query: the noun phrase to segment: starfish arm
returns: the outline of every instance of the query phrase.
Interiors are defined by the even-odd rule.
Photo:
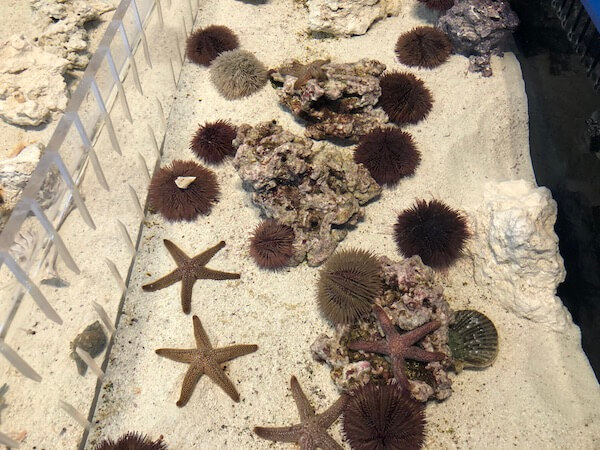
[[[302,423],[315,415],[315,410],[310,404],[308,399],[302,390],[298,381],[295,376],[292,376],[290,381],[291,387],[292,395],[297,407],[300,417]]]
[[[370,341],[364,341],[360,340],[362,341],[356,341],[348,344],[348,349],[357,351],[359,350],[372,352],[382,354],[387,354],[388,350],[388,346],[386,340]]]
[[[196,256],[191,259],[196,264],[202,266],[206,265],[215,254],[225,246],[225,241],[220,241],[219,243]]]
[[[205,267],[201,267],[197,269],[197,278],[200,279],[224,280],[233,279],[240,279],[240,274],[234,273],[225,272],[209,269]]]
[[[177,269],[172,272],[161,278],[151,283],[142,286],[142,289],[147,292],[151,292],[159,290],[167,287],[181,280],[181,276],[180,271]]]
[[[258,349],[258,345],[253,345],[239,344],[241,345],[236,345],[220,348],[214,350],[215,358],[219,363],[223,363],[232,359],[249,354],[254,352]]]
[[[211,343],[208,337],[198,316],[194,314],[193,319],[194,336],[195,336],[196,345],[198,349],[206,348],[208,349],[212,349]]]
[[[392,358],[392,369],[394,376],[396,380],[404,389],[409,390],[410,388],[410,384],[406,375],[405,376],[406,369],[406,365],[404,359],[400,358]]]
[[[191,310],[192,295],[194,283],[195,283],[196,279],[188,276],[183,276],[181,280],[182,281],[181,294],[181,301],[182,309],[185,314],[189,314]]]
[[[196,351],[195,349],[178,349],[166,348],[162,348],[155,351],[159,356],[165,357],[174,361],[185,363],[190,363],[194,360]]]
[[[163,242],[165,246],[178,266],[180,266],[189,261],[190,259],[181,249],[172,242],[170,240],[164,239]]]
[[[304,433],[298,442],[300,445],[300,450],[315,450],[317,449],[317,445],[314,438],[312,434],[308,433]]]
[[[287,427],[255,427],[254,431],[259,437],[270,440],[275,441],[291,443],[297,443],[300,439],[302,434],[302,430],[301,425],[295,425]]]
[[[381,306],[376,304],[372,307],[375,313],[378,321],[386,337],[390,338],[389,337],[398,333],[392,321]]]
[[[179,407],[183,407],[187,403],[190,398],[197,383],[200,378],[204,373],[201,367],[193,363],[188,369],[185,376],[183,381],[182,386],[180,397],[176,404]]]
[[[315,437],[314,440],[318,447],[324,450],[343,450],[343,447],[339,444],[327,433],[323,433]]]
[[[347,399],[346,395],[341,395],[327,410],[322,413],[318,415],[318,420],[319,425],[325,429],[329,428],[336,420],[342,412]]]
[[[240,399],[239,394],[231,381],[225,374],[222,368],[215,363],[207,366],[205,371],[206,375],[210,377],[219,387],[221,387],[230,398],[236,402],[239,402]]]
[[[446,356],[444,353],[438,352],[430,352],[415,346],[412,346],[406,350],[404,357],[408,359],[424,362],[428,362],[439,361],[443,360]]]
[[[400,336],[400,339],[404,345],[408,346],[412,345],[420,340],[428,334],[438,329],[442,324],[438,321],[432,321],[405,333]]]

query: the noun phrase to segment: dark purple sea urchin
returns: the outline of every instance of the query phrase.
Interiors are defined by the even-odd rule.
[[[447,60],[452,50],[452,45],[446,34],[439,29],[428,26],[421,26],[399,36],[395,49],[398,60],[405,65],[431,69],[440,65]]]
[[[157,170],[151,181],[149,189],[149,199],[151,207],[160,213],[169,221],[192,221],[199,215],[207,214],[218,199],[220,192],[216,176],[214,172],[192,161],[175,160],[171,164]]]
[[[414,124],[420,121],[426,117],[432,108],[433,100],[431,93],[422,80],[409,73],[391,72],[384,75],[380,78],[381,95],[379,100],[379,104],[386,113],[391,121],[397,124],[409,123]]]
[[[343,415],[343,432],[352,449],[357,450],[417,450],[423,447],[425,419],[422,405],[411,398],[409,393],[397,384],[377,386],[371,382],[355,390],[345,404]]]
[[[320,272],[320,278],[318,284],[318,299],[319,307],[324,316],[334,324],[352,323],[370,314],[372,310],[372,305],[375,298],[380,292],[382,287],[382,281],[380,277],[380,265],[376,257],[368,251],[359,249],[340,250],[332,255]]]
[[[467,227],[467,220],[463,213],[451,208],[439,200],[434,199],[429,202],[422,200],[417,200],[416,204],[400,213],[394,228],[394,238],[400,252],[406,257],[417,255],[421,257],[423,263],[435,269],[443,269],[451,266],[461,254],[465,244],[470,234]]]
[[[231,143],[236,136],[236,128],[229,122],[225,120],[218,120],[214,122],[208,122],[198,128],[190,144],[190,149],[201,159],[207,163],[216,164],[220,163],[228,156],[233,156],[236,150]]]
[[[239,40],[232,30],[224,26],[216,25],[211,25],[203,29],[200,29],[190,34],[186,44],[186,56],[193,62],[202,65],[207,66],[220,54],[225,51],[236,49],[239,47]]]
[[[250,254],[259,267],[269,269],[279,269],[287,266],[293,254],[293,244],[295,236],[293,229],[272,219],[268,219],[261,222],[255,229],[253,234],[250,239]]]
[[[381,185],[394,185],[402,178],[413,174],[421,159],[420,152],[418,151],[411,135],[397,128],[377,128],[362,137],[354,152],[354,159],[356,163],[362,163],[369,171],[374,180]]]
[[[155,441],[150,440],[146,435],[143,435],[136,432],[128,432],[116,441],[114,441],[108,438],[99,443],[95,448],[95,450],[167,450],[166,444],[162,441],[162,437]]]
[[[455,0],[417,0],[422,3],[424,3],[428,8],[440,11],[445,11],[453,6]]]

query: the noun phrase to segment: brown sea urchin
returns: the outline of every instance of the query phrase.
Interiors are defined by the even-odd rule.
[[[192,221],[199,215],[208,214],[213,206],[218,200],[220,192],[216,176],[214,172],[192,161],[175,160],[171,164],[157,170],[151,181],[149,189],[149,199],[151,207],[160,213],[169,221]]]
[[[425,435],[424,431],[425,423],[424,411],[420,403],[412,399],[410,393],[397,384],[379,386],[369,383],[355,390],[345,404],[343,415],[343,433],[354,450],[371,450],[375,449],[396,450],[417,450],[422,448]]]
[[[128,432],[115,441],[109,438],[105,439],[95,446],[95,450],[167,450],[166,444],[162,441],[162,437],[155,441],[150,440],[147,436],[136,432]]]
[[[268,219],[261,222],[255,229],[253,234],[250,239],[250,254],[259,267],[269,269],[279,269],[285,267],[289,262],[293,254],[294,249],[293,246],[295,234],[292,228],[286,225],[281,224],[272,219]]]
[[[447,60],[452,50],[452,45],[446,34],[438,28],[427,26],[419,26],[408,32],[403,34],[398,38],[395,49],[398,60],[405,65],[431,69],[440,65]]]
[[[455,0],[417,0],[422,3],[423,3],[428,7],[431,9],[441,11],[445,11],[453,6]]]
[[[201,65],[208,66],[217,56],[223,52],[233,50],[239,48],[239,40],[233,31],[225,26],[215,25],[211,25],[203,29],[200,29],[190,34],[186,44],[186,56],[193,62]]]
[[[446,268],[453,264],[460,255],[470,234],[467,227],[467,221],[465,215],[459,211],[451,208],[441,201],[434,199],[429,202],[422,200],[417,200],[416,204],[400,213],[394,228],[394,238],[400,252],[407,257],[419,254],[424,264],[436,269]]]
[[[225,120],[218,120],[214,122],[208,122],[198,128],[190,144],[190,148],[194,154],[207,163],[218,164],[222,162],[226,157],[235,155],[235,150],[232,144],[233,139],[236,137],[236,128],[229,122]]]
[[[391,72],[384,75],[380,78],[381,95],[379,100],[379,104],[386,113],[391,121],[397,124],[411,123],[412,124],[417,123],[425,118],[431,110],[433,103],[433,99],[431,93],[422,80],[409,73],[395,72]]]
[[[420,153],[417,149],[412,136],[408,133],[397,128],[377,128],[361,138],[354,152],[354,159],[356,163],[362,163],[368,170],[377,183],[381,185],[394,185],[403,177],[413,175],[421,159]]]
[[[244,50],[238,49],[224,52],[217,57],[210,66],[210,78],[213,84],[221,95],[228,100],[238,99],[253,94],[262,88],[268,82],[268,72],[265,66],[251,53]]]
[[[380,265],[376,257],[368,251],[359,249],[350,249],[337,252],[329,258],[325,266],[321,269],[318,287],[318,301],[321,312],[328,319],[335,324],[346,323],[351,323],[370,314],[375,297],[380,293],[382,286],[380,274]]]

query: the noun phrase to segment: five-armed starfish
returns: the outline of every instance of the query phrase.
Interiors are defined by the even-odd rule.
[[[424,362],[442,361],[446,356],[443,352],[430,352],[413,345],[429,333],[438,329],[442,324],[438,321],[433,321],[405,333],[401,334],[397,331],[392,321],[381,306],[375,305],[373,306],[378,321],[385,335],[385,339],[382,339],[370,342],[366,341],[356,341],[348,344],[348,348],[352,350],[359,350],[377,353],[386,355],[390,357],[393,373],[396,380],[403,388],[409,389],[410,385],[407,376],[405,375],[406,369],[405,359],[409,359]]]
[[[223,241],[192,258],[189,257],[171,241],[164,239],[164,244],[178,266],[176,269],[165,276],[151,283],[142,286],[143,291],[156,291],[167,287],[179,281],[182,281],[181,301],[184,314],[189,314],[191,309],[191,302],[193,286],[196,280],[203,279],[221,280],[236,279],[240,279],[240,274],[217,271],[205,267],[212,257],[221,249],[225,246],[225,242]]]
[[[323,413],[316,415],[315,411],[310,404],[308,399],[302,390],[296,378],[292,375],[291,380],[291,388],[293,397],[299,412],[301,423],[286,427],[255,427],[254,432],[259,436],[269,440],[293,443],[299,443],[302,450],[312,450],[318,447],[327,450],[344,450],[327,432],[327,429],[333,424],[342,411],[346,398],[344,394],[340,398]]]
[[[202,375],[206,374],[230,396],[235,402],[239,402],[239,394],[231,381],[225,374],[220,364],[241,356],[254,352],[258,349],[258,345],[235,345],[214,349],[198,317],[193,315],[194,334],[197,348],[193,349],[177,349],[163,348],[155,350],[157,354],[178,362],[182,362],[190,364],[183,381],[180,397],[176,404],[179,408],[185,406],[191,396],[195,386]]]

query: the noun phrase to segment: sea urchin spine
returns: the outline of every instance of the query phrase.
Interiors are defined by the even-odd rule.
[[[294,230],[290,227],[279,223],[271,218],[260,223],[256,228],[250,240],[250,254],[259,267],[269,269],[279,269],[287,266],[293,255],[294,249],[293,245],[295,236]]]

